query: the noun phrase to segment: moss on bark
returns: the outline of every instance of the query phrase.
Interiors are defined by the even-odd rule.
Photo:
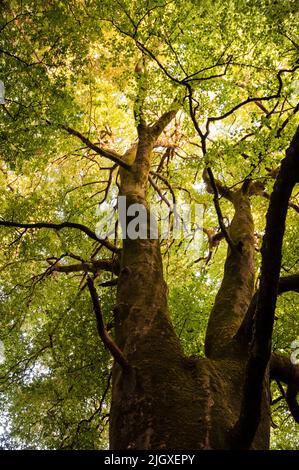
[[[225,266],[223,281],[217,296],[208,327],[206,345],[208,358],[185,358],[169,318],[167,304],[167,287],[163,277],[163,270],[159,240],[124,240],[118,286],[117,303],[115,310],[115,329],[116,341],[132,367],[127,372],[118,365],[114,364],[111,413],[110,418],[110,448],[116,449],[229,449],[231,444],[230,432],[238,418],[241,404],[247,348],[242,344],[241,351],[234,343],[234,337],[244,317],[253,293],[254,281],[254,250],[253,227],[249,196],[240,190],[234,193],[235,215],[230,228],[230,236],[239,249],[228,254]],[[152,142],[146,137],[143,144],[138,145],[136,158],[131,172],[121,169],[121,194],[127,196],[127,204],[142,203],[147,208],[145,194]],[[262,418],[252,446],[255,449],[267,449],[269,445],[269,426],[268,399],[264,392]]]

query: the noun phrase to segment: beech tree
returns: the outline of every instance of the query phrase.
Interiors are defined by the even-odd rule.
[[[297,269],[299,153],[298,100],[298,6],[295,0],[185,1],[178,0],[35,2],[3,2],[0,32],[1,77],[6,92],[1,109],[1,338],[3,346],[1,370],[2,448],[103,449],[137,449],[269,449],[272,425],[272,448],[297,448],[299,371],[297,356],[299,275]],[[116,216],[117,196],[123,196],[131,212],[122,223],[125,231],[133,220],[135,204],[144,209],[146,236],[118,238],[117,233],[123,215]],[[178,238],[172,234],[181,204],[202,206],[202,221]],[[167,237],[153,237],[148,223],[154,220],[153,204],[166,211],[170,229]],[[202,238],[202,247],[191,243],[199,233]]]

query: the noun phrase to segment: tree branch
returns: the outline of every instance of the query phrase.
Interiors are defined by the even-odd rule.
[[[74,264],[65,265],[59,264],[54,263],[51,267],[51,271],[66,273],[75,272],[90,272],[95,274],[100,271],[104,271],[111,272],[115,274],[119,274],[119,263],[115,260],[105,259],[100,260],[96,260],[91,262],[86,262]]]
[[[253,329],[253,324],[254,316],[257,304],[257,300],[259,291],[256,291],[252,299],[246,314],[242,323],[236,335],[235,340],[245,342],[249,344],[252,337]],[[299,293],[299,274],[292,274],[294,275],[284,276],[279,279],[277,294],[278,295],[291,291]]]
[[[22,223],[10,221],[0,220],[0,226],[30,229],[38,229],[47,228],[56,230],[60,230],[66,228],[70,228],[79,230],[86,234],[90,238],[98,242],[114,253],[119,253],[120,249],[118,248],[107,240],[102,239],[98,238],[96,234],[90,229],[86,226],[79,223],[65,222],[59,223],[36,222],[38,223]]]
[[[279,137],[280,137],[284,129],[287,125],[288,123],[291,119],[299,110],[299,103],[297,103],[297,104],[290,115],[289,115],[281,125],[277,131],[276,136]]]
[[[168,124],[173,120],[176,115],[178,111],[179,110],[171,110],[169,111],[164,113],[153,126],[150,127],[150,129],[151,133],[155,140],[156,140]]]
[[[265,376],[271,353],[271,343],[282,256],[282,244],[285,228],[285,224],[289,201],[294,186],[299,180],[299,127],[298,127],[284,158],[271,195],[269,207],[267,214],[266,228],[261,251],[262,255],[261,277],[254,322],[254,334],[250,350],[246,373],[240,416],[233,431],[233,440],[232,447],[246,449],[250,447],[255,435],[260,419]]]
[[[292,363],[289,358],[278,355],[273,353],[271,356],[270,365],[270,379],[281,381],[288,385],[287,392],[285,397],[290,411],[295,421],[299,424],[299,405],[297,401],[297,396],[299,392],[299,365]]]
[[[224,119],[231,115],[237,110],[247,104],[252,103],[258,102],[260,104],[261,101],[267,101],[278,98],[280,97],[283,84],[281,76],[284,73],[292,73],[297,70],[299,66],[296,66],[291,69],[283,69],[279,70],[277,74],[278,86],[276,93],[272,95],[264,97],[256,97],[248,98],[232,108],[228,111],[222,115],[208,118],[207,121],[207,130],[208,130],[210,122],[213,122]]]
[[[291,202],[289,202],[288,205],[298,213],[299,213],[299,206]],[[269,194],[265,191],[263,191],[258,194],[266,199],[270,200],[270,194]]]
[[[24,12],[23,12],[16,15],[11,19],[9,20],[0,27],[0,33],[10,24],[15,21],[19,18],[23,16],[32,16],[32,14],[28,11]]]
[[[110,336],[107,331],[102,312],[98,297],[97,292],[92,280],[88,275],[87,280],[87,284],[91,297],[95,314],[96,315],[97,327],[98,333],[103,342],[105,346],[110,352],[116,361],[124,370],[128,370],[130,366],[127,360],[124,356],[122,352]]]
[[[213,179],[217,189],[218,194],[231,202],[233,202],[233,194],[231,190],[217,179],[213,176],[212,180]],[[205,168],[202,175],[207,191],[211,194],[215,194],[214,193],[210,177],[208,170],[208,168]]]
[[[146,126],[146,122],[145,122],[143,110],[147,87],[146,86],[145,62],[144,54],[141,59],[137,63],[135,69],[135,73],[137,81],[137,85],[138,89],[135,101],[134,111],[134,115],[137,128],[138,131]]]
[[[29,63],[23,59],[14,54],[13,54],[8,51],[1,49],[0,48],[0,53],[1,53],[10,57],[27,66],[28,67],[38,64],[39,63]]]
[[[173,205],[175,206],[176,202],[176,197],[173,189],[171,185],[167,179],[159,173],[152,171],[150,171],[150,174],[161,180],[166,185],[170,192],[172,196]]]
[[[158,194],[160,196],[161,200],[163,200],[168,207],[171,208],[171,205],[167,198],[165,197],[160,189],[153,180],[149,174],[148,179],[151,185]]]
[[[58,128],[64,130],[69,134],[74,136],[81,140],[87,147],[94,151],[98,154],[106,158],[124,168],[127,170],[130,170],[130,165],[125,162],[122,158],[122,156],[111,150],[104,149],[93,143],[85,136],[78,131],[70,127],[63,125],[58,125]],[[52,125],[51,121],[46,120],[47,124]]]
[[[209,192],[213,194],[213,199],[215,208],[217,215],[218,220],[221,231],[225,239],[232,251],[236,250],[236,246],[233,242],[225,225],[222,213],[219,202],[219,193],[228,199],[232,201],[230,193],[222,184],[215,179],[212,171],[210,167],[207,167],[203,173],[203,178]]]

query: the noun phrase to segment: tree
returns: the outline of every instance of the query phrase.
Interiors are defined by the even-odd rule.
[[[296,305],[299,286],[295,242],[298,230],[295,217],[299,211],[295,187],[299,180],[298,78],[298,45],[295,40],[297,11],[296,2],[217,1],[191,2],[153,0],[140,2],[100,2],[50,2],[46,6],[27,1],[20,7],[15,2],[6,3],[1,33],[6,101],[2,108],[2,156],[3,190],[1,195],[3,335],[7,358],[3,365],[2,406],[11,429],[3,439],[7,446],[78,448],[105,447],[107,419],[111,449],[269,449],[270,406],[286,401],[276,419],[280,422],[289,412],[298,424],[299,368],[286,352],[296,333],[296,323],[288,305]],[[194,228],[206,236],[204,254],[188,249],[191,240],[175,239],[165,240],[150,236],[149,223],[153,218],[150,201],[156,200],[167,208],[171,229],[179,217],[176,204],[180,196],[182,202],[201,203],[204,209],[203,225]],[[101,228],[116,201],[117,189],[129,208],[138,203],[145,210],[146,237],[116,239],[116,225],[105,239],[95,228],[100,216]],[[277,445],[286,447],[277,430]],[[204,351],[198,340],[205,332]],[[124,221],[128,230],[134,213]]]

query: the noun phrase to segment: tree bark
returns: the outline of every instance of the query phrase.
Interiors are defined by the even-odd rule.
[[[129,372],[115,363],[113,370],[112,400],[110,422],[110,448],[116,449],[228,449],[230,444],[229,430],[237,420],[240,409],[242,387],[244,382],[245,352],[239,356],[240,351],[232,341],[245,315],[253,293],[254,281],[254,254],[253,225],[249,197],[244,190],[239,190],[233,196],[235,215],[230,228],[230,235],[238,249],[228,253],[223,281],[215,303],[208,329],[206,346],[207,358],[185,358],[169,317],[167,302],[167,287],[164,279],[159,240],[143,239],[124,239],[118,285],[117,304],[115,308],[115,340],[130,365]],[[146,200],[146,191],[154,138],[148,128],[139,133],[139,141],[135,160],[130,170],[120,169],[121,183],[120,194],[126,197],[127,205],[138,203],[145,207],[150,218],[149,210]],[[252,448],[266,449],[269,444],[269,423],[267,418]]]
[[[110,433],[110,445],[112,449],[123,449],[192,448],[196,444],[189,436],[195,435],[198,424],[192,403],[196,400],[192,370],[184,357],[168,315],[167,300],[167,287],[164,280],[159,240],[151,239],[140,239],[132,240],[128,238],[123,241],[120,273],[118,285],[117,304],[115,310],[115,336],[117,344],[121,348],[131,367],[129,373],[114,364]],[[127,206],[137,203],[144,205],[150,218],[145,196],[150,165],[151,152],[154,142],[152,135],[148,130],[143,130],[140,136],[135,161],[130,171],[121,170],[121,195],[126,197]]]
[[[206,358],[185,357],[170,320],[167,304],[167,288],[163,275],[163,269],[159,239],[124,239],[118,281],[117,304],[115,308],[115,340],[129,365],[128,369],[115,364],[113,370],[112,402],[110,418],[110,449],[231,449],[236,424],[242,411],[250,354],[249,344],[251,337],[240,333],[250,321],[252,306],[255,301],[254,290],[255,267],[254,258],[254,227],[250,204],[251,188],[247,181],[241,189],[229,193],[228,199],[233,203],[235,213],[228,232],[231,242],[225,263],[223,279],[210,316],[205,343]],[[128,171],[124,166],[120,170],[121,183],[120,194],[126,197],[127,206],[137,203],[144,206],[149,222],[151,215],[146,199],[146,192],[151,162],[151,154],[158,132],[140,123],[136,158]],[[249,449],[269,449],[270,416],[269,373],[268,369],[261,385],[258,424]],[[294,416],[298,417],[298,405],[296,399],[298,384],[290,381],[287,398]],[[281,292],[291,289],[298,290],[298,276],[292,276],[280,283]],[[277,359],[272,371],[278,373]]]
[[[206,356],[215,359],[246,354],[246,347],[235,342],[234,338],[244,318],[249,306],[254,290],[255,265],[254,256],[255,251],[254,244],[254,227],[250,204],[250,196],[242,189],[231,194],[230,198],[234,206],[235,213],[229,229],[230,236],[236,248],[232,251],[229,247],[225,264],[223,279],[210,315],[206,334],[205,347]]]
[[[234,433],[235,437],[234,448],[246,449],[250,447],[261,419],[262,413],[262,399],[264,388],[269,376],[269,363],[271,355],[272,339],[276,302],[278,293],[282,254],[282,247],[289,201],[295,184],[299,182],[299,127],[298,127],[282,161],[272,192],[266,219],[266,227],[261,250],[262,256],[260,285],[254,317],[253,335],[249,353],[249,358],[246,370],[246,377],[243,394],[242,405],[239,419],[235,427]],[[297,397],[292,390],[292,401]]]

